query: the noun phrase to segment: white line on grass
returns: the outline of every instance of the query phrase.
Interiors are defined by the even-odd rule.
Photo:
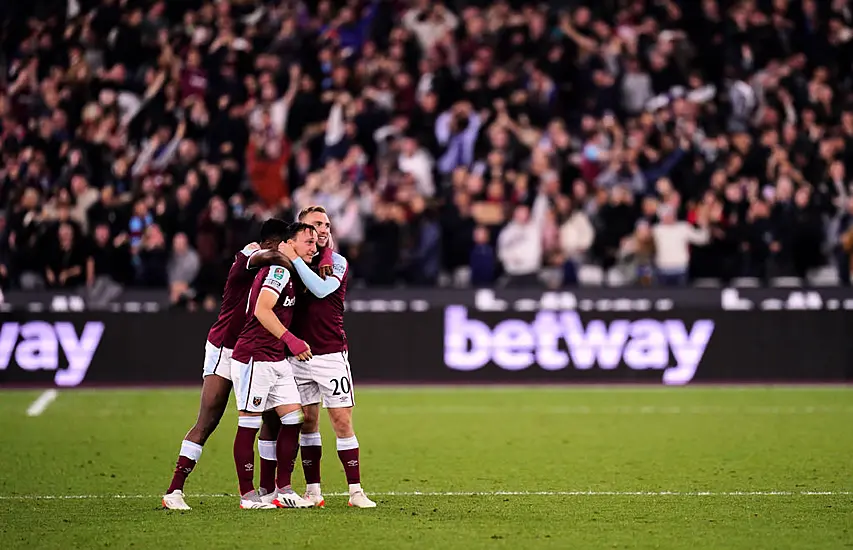
[[[512,407],[512,411],[539,414],[572,415],[632,415],[655,414],[688,415],[740,414],[753,415],[796,415],[853,413],[853,406],[818,405],[812,406],[664,406],[655,405],[635,406],[549,406],[520,405]],[[395,415],[452,414],[492,414],[506,410],[506,408],[497,406],[461,405],[435,406],[404,405],[400,406],[380,406],[375,408],[377,413]]]
[[[397,393],[524,393],[531,391],[554,393],[640,393],[715,393],[744,392],[751,393],[768,392],[834,391],[850,391],[853,387],[853,383],[843,382],[815,383],[702,383],[681,387],[660,386],[638,383],[620,383],[616,384],[598,383],[589,383],[554,382],[550,383],[515,383],[457,384],[388,384],[360,383],[359,391],[367,393],[384,393],[389,391]]]
[[[41,415],[52,402],[57,398],[58,394],[57,390],[53,389],[50,389],[43,392],[29,407],[26,412],[28,416],[32,417]]]
[[[725,492],[711,491],[466,491],[432,492],[427,491],[401,492],[393,491],[389,492],[370,492],[371,496],[384,497],[445,497],[468,496],[493,497],[508,496],[555,496],[588,497],[610,496],[625,497],[637,496],[646,497],[763,497],[786,496],[848,496],[853,495],[852,491],[729,491]],[[159,499],[163,495],[137,495],[0,495],[0,500],[76,500],[99,499]],[[211,494],[189,495],[193,498],[236,498],[233,494]],[[348,493],[327,493],[327,496],[348,496]]]

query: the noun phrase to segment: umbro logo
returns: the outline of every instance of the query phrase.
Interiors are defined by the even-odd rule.
[[[313,461],[309,459],[304,459],[303,458],[302,463],[304,466],[311,466],[313,463]]]
[[[356,467],[359,465],[359,461],[357,460],[351,460],[347,462],[347,465],[351,467]]]
[[[244,465],[245,472],[246,471],[253,471],[254,466],[253,463],[248,463]]]

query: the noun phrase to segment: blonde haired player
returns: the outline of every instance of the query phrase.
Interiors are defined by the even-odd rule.
[[[300,441],[303,469],[307,484],[305,498],[321,508],[325,504],[320,485],[320,463],[322,448],[319,426],[319,414],[320,402],[327,409],[336,437],[337,452],[344,469],[349,489],[349,506],[361,508],[373,508],[377,505],[367,497],[361,486],[360,471],[359,444],[353,429],[352,408],[355,404],[346,335],[343,326],[344,302],[347,285],[348,264],[343,256],[331,251],[331,224],[323,206],[309,206],[300,212],[298,220],[315,228],[318,236],[318,246],[325,248],[320,263],[322,267],[331,255],[331,275],[323,279],[290,247],[283,245],[281,251],[292,261],[295,270],[309,291],[299,296],[292,324],[293,328],[311,347],[313,356],[308,361],[293,356],[290,361],[298,387],[305,417]]]

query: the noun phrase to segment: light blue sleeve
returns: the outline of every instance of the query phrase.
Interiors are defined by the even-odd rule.
[[[324,280],[307,265],[301,258],[297,258],[293,263],[294,267],[307,288],[318,298],[324,298],[340,288],[341,280],[335,276],[328,277]],[[337,257],[344,259],[336,254],[335,263],[337,263]],[[333,264],[333,271],[336,269]]]

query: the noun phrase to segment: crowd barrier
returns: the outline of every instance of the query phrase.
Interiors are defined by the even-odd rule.
[[[728,311],[705,309],[674,309],[667,311],[588,312],[573,310],[485,311],[465,305],[449,305],[420,312],[349,312],[345,318],[355,382],[415,384],[422,383],[643,383],[663,385],[681,385],[704,382],[724,383],[753,382],[842,382],[853,378],[853,311]],[[205,339],[213,314],[180,312],[130,313],[90,312],[68,313],[12,311],[0,315],[0,386],[80,386],[119,385],[129,386],[199,384]]]

